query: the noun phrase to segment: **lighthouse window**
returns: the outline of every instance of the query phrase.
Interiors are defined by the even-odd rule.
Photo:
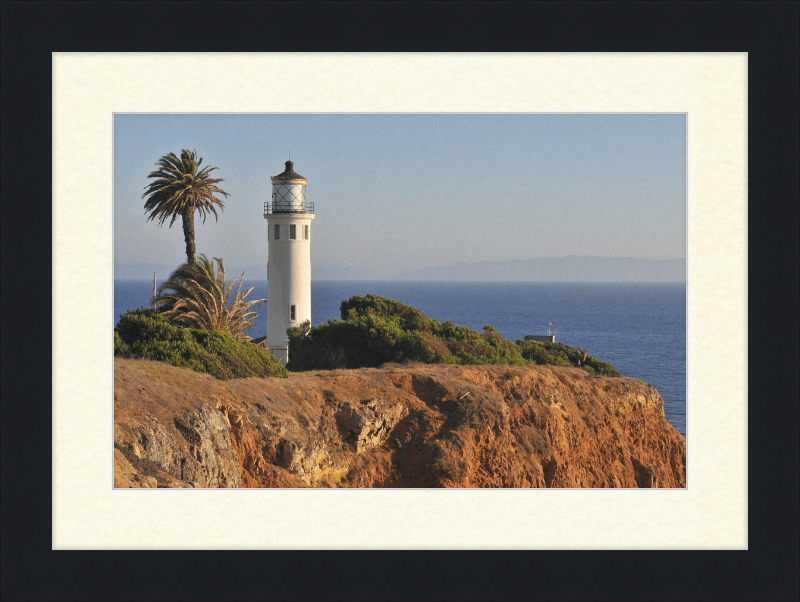
[[[309,236],[309,227],[310,226],[306,225],[304,227],[304,239],[308,240]]]
[[[296,319],[296,307],[295,305],[291,305],[290,308],[290,319],[291,321],[295,321]]]
[[[296,225],[292,224],[289,227],[289,238],[292,239],[296,239]]]
[[[277,223],[274,227],[274,239],[276,240],[280,239],[280,225],[278,224]]]

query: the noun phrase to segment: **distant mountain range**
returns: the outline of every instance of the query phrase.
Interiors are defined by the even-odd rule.
[[[358,267],[335,265],[312,265],[312,280],[392,280],[415,281],[628,281],[633,282],[686,281],[686,259],[655,260],[632,258],[585,256],[566,256],[519,260],[484,261],[472,263],[461,262],[456,264],[432,267],[401,273],[387,271],[383,273]],[[176,266],[140,263],[136,264],[115,264],[114,279],[149,279],[156,271],[159,281],[166,279]],[[228,276],[244,273],[246,280],[266,280],[266,265],[243,268],[227,267]]]

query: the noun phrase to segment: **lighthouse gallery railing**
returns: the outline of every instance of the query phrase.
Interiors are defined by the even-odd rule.
[[[264,202],[264,215],[279,213],[289,213],[314,214],[314,203],[305,202],[299,207],[290,205],[286,203]]]

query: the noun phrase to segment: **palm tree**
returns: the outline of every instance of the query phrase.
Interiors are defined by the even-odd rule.
[[[208,331],[219,330],[227,333],[239,341],[245,341],[251,338],[244,332],[252,327],[252,319],[259,314],[247,311],[253,306],[267,301],[267,299],[245,300],[253,289],[251,286],[242,296],[244,272],[227,284],[223,258],[209,258],[202,254],[195,263],[187,263],[179,266],[159,288],[159,293],[152,301],[153,306],[166,317],[175,323]],[[230,296],[238,280],[238,287],[232,301]],[[218,263],[215,271],[214,261]]]
[[[163,156],[156,164],[160,169],[150,173],[147,178],[158,178],[146,186],[142,198],[147,197],[144,207],[150,214],[148,221],[157,219],[160,227],[171,216],[170,228],[179,215],[182,219],[188,265],[195,263],[194,211],[198,211],[205,223],[206,213],[213,213],[218,218],[214,203],[224,210],[224,203],[213,193],[218,193],[226,197],[231,196],[216,185],[225,180],[212,178],[208,175],[218,167],[207,167],[200,169],[203,159],[197,159],[197,152],[183,149],[179,158],[173,153]]]

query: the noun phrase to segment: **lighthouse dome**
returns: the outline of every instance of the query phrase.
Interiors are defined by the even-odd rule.
[[[271,180],[301,180],[306,181],[306,178],[295,172],[293,168],[294,163],[290,160],[285,162],[285,171],[278,175],[272,177]]]
[[[270,209],[272,213],[302,213],[313,212],[313,208],[306,206],[305,196],[306,178],[295,172],[293,168],[294,163],[290,160],[285,162],[285,172],[271,178],[272,184],[272,201]]]

